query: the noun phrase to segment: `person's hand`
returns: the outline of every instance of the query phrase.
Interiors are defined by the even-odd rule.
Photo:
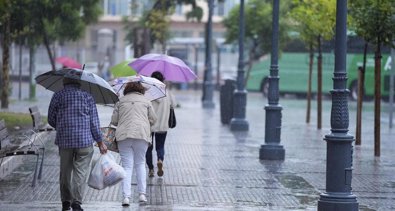
[[[98,141],[98,146],[101,154],[103,154],[107,153],[107,147],[104,143],[103,141],[99,142]]]

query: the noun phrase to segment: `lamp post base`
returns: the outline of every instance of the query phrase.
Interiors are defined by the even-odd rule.
[[[320,195],[320,198],[318,202],[318,211],[336,211],[341,210],[354,211],[358,211],[358,206],[359,206],[355,195],[351,194],[343,193],[345,194],[339,193],[324,193]]]
[[[261,146],[259,154],[259,159],[262,160],[284,160],[285,158],[285,150],[282,145],[265,144]]]
[[[204,82],[204,86],[202,87],[204,92],[203,91],[202,107],[205,108],[211,109],[215,107],[215,105],[213,101],[213,97],[214,87],[213,82],[212,84],[211,80],[209,80]]]
[[[249,126],[248,122],[244,119],[236,118],[232,118],[230,124],[230,130],[233,131],[247,131],[249,130]]]
[[[203,108],[215,108],[215,103],[214,105],[213,101],[203,101],[202,106],[203,104]]]

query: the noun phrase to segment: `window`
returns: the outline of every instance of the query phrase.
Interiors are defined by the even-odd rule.
[[[192,33],[191,31],[183,30],[177,30],[172,32],[172,37],[192,37]]]
[[[117,30],[113,30],[113,48],[115,48],[116,50],[117,46]]]
[[[225,7],[224,2],[218,2],[217,5],[217,15],[220,16],[224,16],[225,14]]]
[[[98,30],[94,29],[93,28],[90,32],[90,40],[91,46],[92,48],[96,48],[97,47],[98,37]]]
[[[175,14],[178,15],[183,15],[182,12],[182,5],[181,4],[177,4],[175,8]]]
[[[213,32],[212,37],[215,38],[223,38],[224,37],[224,33],[222,32]]]
[[[117,16],[124,16],[129,14],[130,8],[130,2],[126,0],[104,0],[103,4],[104,8],[104,13],[108,15]]]

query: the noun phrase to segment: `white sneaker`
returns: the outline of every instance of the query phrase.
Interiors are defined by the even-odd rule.
[[[130,202],[129,203],[129,198],[127,197],[125,197],[122,202],[122,206],[129,206]]]
[[[140,194],[139,197],[139,202],[147,202],[147,198],[146,198],[145,194]]]

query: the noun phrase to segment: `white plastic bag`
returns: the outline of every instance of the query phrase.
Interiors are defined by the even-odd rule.
[[[118,165],[112,155],[108,153],[104,154],[102,154],[94,165],[91,171],[88,181],[88,185],[93,188],[96,189],[101,190],[109,186],[115,185],[119,182],[125,177],[126,173],[122,166]]]

